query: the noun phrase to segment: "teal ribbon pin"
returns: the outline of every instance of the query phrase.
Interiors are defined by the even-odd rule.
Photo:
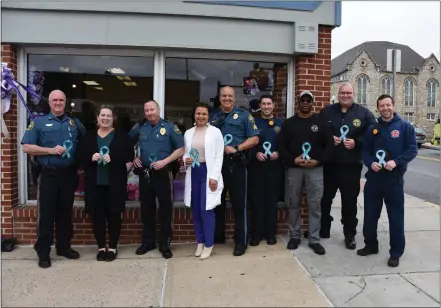
[[[71,157],[70,150],[71,150],[73,146],[73,142],[69,139],[68,139],[63,142],[63,146],[65,150],[66,151],[62,154],[62,158],[68,157],[67,158],[69,159]]]
[[[226,146],[230,144],[231,144],[231,143],[233,140],[233,136],[230,134],[226,134],[224,137],[224,141]]]
[[[198,161],[199,153],[197,149],[193,148],[190,151],[190,157],[194,158],[193,159],[192,168],[194,168],[196,166],[200,167],[200,163]]]
[[[376,152],[376,156],[379,161],[379,163],[381,166],[385,166],[386,164],[385,158],[386,156],[386,152],[383,150],[379,150]]]
[[[152,154],[149,155],[149,159],[151,163],[150,165],[150,169],[153,162],[154,163],[156,160],[157,162],[157,157],[156,155],[152,153]]]
[[[110,153],[110,149],[106,146],[102,146],[104,147],[101,147],[99,152],[101,156],[101,157],[98,162],[98,164],[101,164],[106,165],[107,163],[105,162],[103,157],[106,155]]]
[[[308,160],[312,158],[308,155],[311,149],[311,144],[307,142],[305,142],[304,144],[303,142],[302,149],[303,152],[302,157],[304,160]]]
[[[264,155],[266,156],[270,156],[272,154],[271,149],[271,142],[265,141],[267,142],[262,143],[264,144],[262,145],[264,150],[265,150]]]
[[[343,125],[340,129],[341,136],[339,137],[344,141],[346,141],[346,135],[348,134],[349,130],[349,126],[347,125]]]

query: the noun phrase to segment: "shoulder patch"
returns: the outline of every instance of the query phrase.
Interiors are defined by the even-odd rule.
[[[250,114],[249,113],[248,119],[249,121],[254,122],[254,117]]]
[[[175,124],[174,126],[174,130],[177,134],[181,134],[181,132],[178,126]]]
[[[34,127],[34,121],[31,121],[29,125],[26,130],[29,131],[33,129]]]
[[[281,128],[280,126],[275,126],[274,129],[275,132],[278,133],[280,132]]]

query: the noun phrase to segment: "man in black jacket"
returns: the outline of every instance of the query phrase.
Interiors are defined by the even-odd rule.
[[[286,172],[289,215],[288,223],[290,232],[290,238],[287,248],[291,250],[296,249],[300,243],[301,233],[301,203],[303,182],[305,186],[309,211],[309,246],[316,254],[325,255],[325,249],[320,243],[319,233],[321,224],[320,220],[321,208],[320,203],[323,193],[323,169],[322,164],[333,149],[334,145],[332,135],[323,119],[317,114],[313,113],[313,96],[311,92],[307,91],[303,91],[300,95],[299,102],[299,111],[297,114],[285,121],[279,134],[278,145],[278,149],[283,163],[287,168]]]
[[[334,220],[330,214],[332,203],[338,189],[340,190],[342,207],[341,212],[344,236],[346,248],[353,250],[356,248],[355,238],[358,221],[357,216],[357,199],[360,189],[360,181],[362,166],[362,149],[363,137],[368,127],[376,123],[374,115],[364,106],[354,103],[354,89],[352,85],[347,83],[342,85],[339,89],[338,95],[339,103],[329,105],[322,110],[321,114],[329,126],[334,138],[335,147],[329,158],[329,162],[324,165],[324,191],[321,204],[322,210],[320,237],[329,239],[330,235],[331,222]]]

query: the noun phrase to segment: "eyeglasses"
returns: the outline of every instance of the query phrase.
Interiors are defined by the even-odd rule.
[[[300,103],[311,104],[313,103],[312,100],[306,99],[300,99]]]
[[[353,94],[353,92],[339,92],[340,95],[349,95]]]

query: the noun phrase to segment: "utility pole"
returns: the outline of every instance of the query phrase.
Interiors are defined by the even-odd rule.
[[[401,71],[401,50],[397,49],[388,49],[387,52],[387,71],[392,71],[393,76],[392,77],[392,96],[395,101],[396,95],[396,73]]]

